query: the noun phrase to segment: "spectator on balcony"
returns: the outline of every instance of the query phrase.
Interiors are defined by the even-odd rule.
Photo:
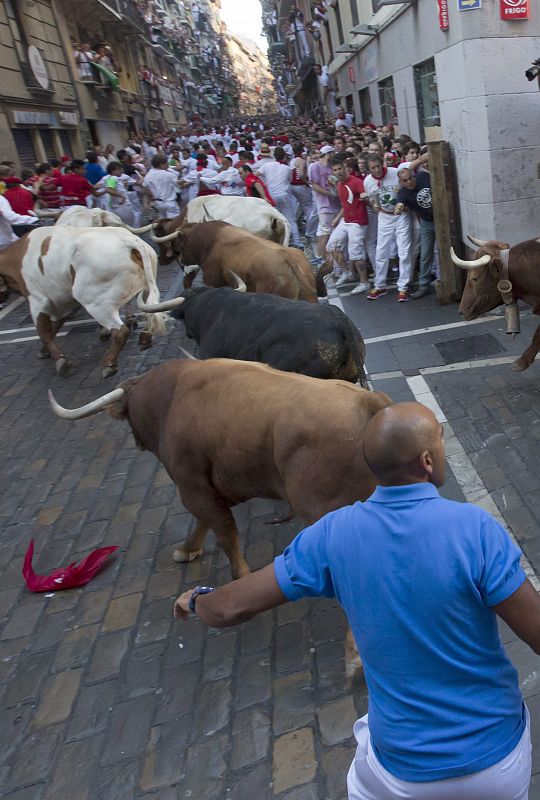
[[[306,32],[305,21],[303,12],[298,9],[295,3],[291,7],[291,11],[289,15],[290,31],[293,35],[295,40],[298,44],[301,57],[304,58],[310,55],[310,50]]]
[[[264,23],[270,35],[272,43],[277,43],[281,41],[278,25],[278,19],[276,9],[274,8],[266,13],[264,16]]]
[[[105,44],[100,44],[97,48],[96,55],[94,61],[105,69],[116,75],[118,71],[116,67],[111,47]]]
[[[317,76],[321,92],[321,99],[326,112],[326,115],[329,120],[334,120],[337,114],[337,108],[335,96],[335,85],[333,79],[330,74],[327,66],[323,66],[316,64],[314,68]]]
[[[73,42],[73,54],[78,68],[79,76],[82,81],[93,81],[92,63],[95,59],[95,54],[91,49],[88,43],[80,43],[80,44]]]

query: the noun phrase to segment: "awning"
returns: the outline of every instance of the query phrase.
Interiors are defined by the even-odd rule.
[[[102,6],[105,9],[119,21],[122,21],[123,17],[104,0],[97,0],[98,4]]]

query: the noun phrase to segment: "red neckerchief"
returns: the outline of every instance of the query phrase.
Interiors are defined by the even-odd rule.
[[[383,173],[381,177],[379,178],[375,178],[375,179],[377,182],[378,187],[380,187],[382,181],[383,181],[387,174],[387,167],[383,167]]]

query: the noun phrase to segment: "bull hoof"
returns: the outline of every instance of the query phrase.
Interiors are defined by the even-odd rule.
[[[115,364],[110,364],[105,366],[102,370],[102,378],[106,378],[111,376],[115,374],[118,370],[118,366]]]
[[[173,553],[173,559],[175,562],[182,563],[190,562],[202,555],[203,551],[202,549],[191,551],[187,551],[182,547],[178,547]]]
[[[518,358],[512,365],[512,370],[515,371],[519,372],[524,371],[530,367],[530,366],[531,365],[522,358]]]
[[[142,350],[146,350],[152,346],[152,335],[146,332],[142,332],[139,336],[138,345]]]
[[[101,328],[99,334],[99,340],[102,341],[108,341],[111,337],[111,330],[105,329],[106,328]]]
[[[126,327],[131,331],[137,330],[138,328],[138,321],[134,318],[126,320]]]
[[[46,347],[42,347],[38,354],[38,358],[42,359],[46,359],[51,358],[51,355],[49,351]]]
[[[56,361],[55,364],[56,373],[61,377],[67,377],[70,371],[71,365],[67,358],[62,357]]]

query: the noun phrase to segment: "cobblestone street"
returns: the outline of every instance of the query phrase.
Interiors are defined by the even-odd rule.
[[[80,405],[164,360],[183,356],[178,346],[194,351],[194,343],[184,338],[182,323],[142,354],[133,335],[120,358],[118,375],[102,381],[98,362],[106,346],[98,341],[96,324],[79,314],[59,342],[78,364],[67,380],[55,376],[52,361],[37,359],[39,344],[24,302],[0,311],[0,430],[2,502],[0,508],[0,696],[1,700],[0,771],[1,796],[14,800],[181,800],[273,800],[346,800],[346,774],[354,752],[353,723],[367,708],[365,684],[351,694],[344,673],[345,617],[335,602],[321,600],[284,605],[234,629],[209,630],[194,617],[186,624],[172,618],[172,602],[181,590],[204,582],[216,586],[231,579],[228,563],[210,535],[202,558],[183,565],[172,562],[173,545],[184,539],[192,523],[167,475],[153,454],[138,452],[127,425],[102,414],[75,423],[53,417],[45,395],[49,387],[63,406]],[[476,324],[461,323],[456,306],[438,307],[433,295],[397,307],[393,293],[375,303],[332,289],[331,301],[341,305],[361,330],[367,342],[367,365],[373,384],[397,401],[416,398],[435,409],[447,428],[448,473],[444,496],[478,503],[502,517],[524,551],[531,577],[540,572],[540,362],[523,373],[512,373],[509,360],[525,348],[538,319],[524,314],[521,337],[504,336],[502,317],[489,315]],[[235,509],[247,561],[253,570],[269,563],[302,527],[299,519],[273,525],[285,506],[258,498]],[[40,574],[81,559],[96,547],[118,545],[120,549],[87,587],[49,594],[31,594],[22,583],[22,561],[31,537],[36,542],[35,571]],[[530,800],[540,800],[540,675],[538,657],[503,627],[503,640],[520,673],[520,682],[532,716],[533,772]],[[177,271],[160,270],[160,287],[164,296]]]

